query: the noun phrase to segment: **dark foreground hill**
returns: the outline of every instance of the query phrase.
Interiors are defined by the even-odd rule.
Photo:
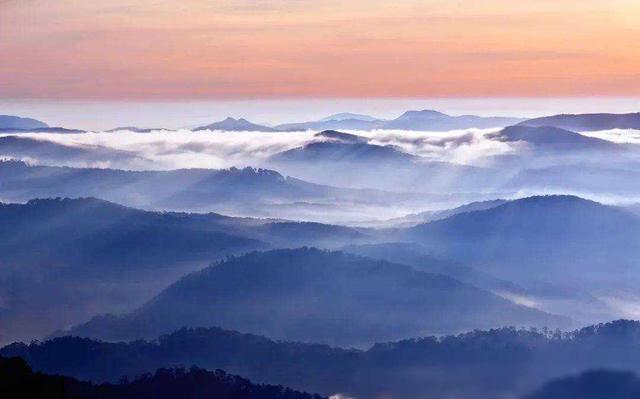
[[[569,398],[592,399],[634,399],[640,397],[640,378],[635,374],[630,372],[603,370],[594,370],[582,373],[577,376],[567,377],[555,380],[548,383],[532,394],[526,397],[526,399],[565,399]]]
[[[36,373],[20,358],[0,358],[0,396],[6,398],[71,399],[151,399],[174,399],[180,397],[195,399],[215,398],[220,399],[321,399],[321,396],[298,392],[281,386],[252,384],[249,380],[217,370],[212,372],[194,367],[188,370],[182,368],[170,369],[159,369],[154,373],[141,376],[131,381],[123,381],[117,384],[105,384],[97,385],[62,376]]]
[[[619,320],[566,333],[547,330],[519,330],[512,328],[471,332],[455,336],[429,337],[377,344],[367,350],[344,350],[323,345],[273,341],[266,338],[216,329],[184,329],[150,342],[110,343],[78,338],[64,337],[41,343],[11,345],[0,350],[2,356],[22,356],[38,371],[63,374],[98,382],[117,381],[125,374],[130,377],[162,367],[193,365],[210,369],[222,368],[231,373],[244,375],[254,381],[273,383],[328,395],[339,392],[358,398],[375,398],[384,393],[393,397],[416,398],[446,397],[469,399],[494,399],[500,397],[518,397],[532,392],[549,380],[591,369],[619,369],[640,372],[640,322]]]
[[[416,271],[409,267],[338,252],[330,252],[309,248],[248,254],[227,260],[185,277],[169,287],[148,303],[131,313],[121,317],[99,317],[72,330],[72,334],[116,340],[157,336],[184,326],[216,326],[261,334],[280,339],[347,345],[362,345],[378,341],[432,333],[448,333],[465,330],[510,325],[528,326],[561,325],[567,320],[510,302],[495,295],[445,276]]]

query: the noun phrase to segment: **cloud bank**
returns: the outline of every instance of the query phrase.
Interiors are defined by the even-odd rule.
[[[330,139],[314,137],[316,132],[311,131],[299,132],[280,132],[274,133],[252,132],[202,131],[179,130],[175,131],[159,130],[148,133],[138,133],[127,130],[114,132],[90,132],[82,134],[25,133],[20,136],[82,148],[101,147],[130,152],[150,161],[152,165],[144,164],[144,168],[161,169],[190,168],[223,168],[261,165],[272,155],[310,143]],[[487,137],[498,129],[467,129],[447,132],[423,132],[392,130],[383,130],[367,132],[359,131],[344,131],[368,138],[370,144],[394,146],[405,152],[434,161],[441,161],[472,165],[481,164],[488,157],[518,153],[523,148],[521,143],[507,143],[494,140]],[[142,164],[122,164],[114,161],[111,166],[140,169]]]

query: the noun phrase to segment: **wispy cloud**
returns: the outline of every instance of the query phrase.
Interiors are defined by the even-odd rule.
[[[187,130],[173,131],[158,130],[150,133],[138,133],[126,131],[110,132],[93,132],[77,135],[39,133],[25,135],[38,139],[42,139],[73,146],[98,146],[126,151],[152,161],[155,168],[164,169],[197,167],[202,168],[223,168],[233,166],[256,166],[264,163],[274,154],[320,140],[326,140],[314,136],[315,132],[285,132],[279,133],[207,131],[195,132]],[[382,130],[369,132],[355,131],[347,131],[368,138],[371,144],[394,146],[405,152],[430,160],[469,164],[480,162],[486,157],[512,153],[518,151],[518,143],[508,143],[492,140],[487,136],[496,129],[470,129],[446,132],[422,132],[391,130]]]

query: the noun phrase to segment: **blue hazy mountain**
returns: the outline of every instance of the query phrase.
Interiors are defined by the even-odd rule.
[[[84,130],[71,129],[60,127],[52,127],[41,121],[34,119],[8,115],[0,115],[0,133],[23,133],[27,132],[36,133],[70,133],[74,134],[79,133],[84,133]]]
[[[11,128],[3,128],[5,129],[0,128],[0,133],[5,134],[28,133],[46,133],[69,134],[78,134],[85,133],[84,130],[64,128],[62,127],[48,127],[44,128],[21,129]]]
[[[498,175],[498,171],[477,167],[429,160],[406,152],[397,146],[374,144],[366,137],[344,132],[329,130],[316,134],[317,140],[293,149],[274,154],[267,162],[266,166],[316,183],[343,187],[372,188],[385,191],[402,192],[413,190],[420,192],[459,192],[479,190],[491,186]]]
[[[138,133],[149,133],[153,131],[164,130],[171,130],[173,129],[159,128],[143,128],[132,126],[121,126],[123,127],[118,127],[107,130],[107,132],[111,132],[128,131]]]
[[[640,195],[640,187],[634,184],[640,177],[640,165],[634,165],[630,163],[617,164],[612,161],[608,164],[589,162],[580,162],[547,166],[526,168],[517,172],[504,186],[506,190],[527,190],[544,192],[548,191],[555,192],[604,193],[625,198],[632,198]]]
[[[397,118],[390,120],[384,120],[350,113],[339,114],[317,121],[281,124],[275,127],[284,131],[307,130],[360,130],[391,129],[425,131],[443,131],[473,128],[493,128],[513,125],[525,120],[521,118],[503,117],[486,117],[471,115],[452,116],[441,112],[430,110],[423,110],[419,111],[407,111]]]
[[[524,399],[561,399],[570,398],[593,399],[632,399],[640,397],[640,379],[635,373],[615,370],[592,370],[583,372],[579,375],[555,379],[529,395]]]
[[[32,129],[45,128],[50,127],[45,123],[36,119],[7,115],[0,115],[0,129],[14,129],[25,130]]]
[[[125,375],[132,378],[142,373],[174,365],[193,365],[210,369],[221,368],[257,381],[286,385],[296,389],[330,395],[336,392],[348,392],[355,397],[378,397],[382,394],[406,398],[445,397],[468,399],[488,399],[500,397],[524,397],[550,380],[592,369],[613,369],[640,372],[640,322],[619,320],[611,323],[590,326],[570,332],[506,328],[483,331],[478,330],[454,336],[434,336],[381,343],[364,350],[334,348],[324,345],[276,341],[263,337],[213,328],[183,329],[150,341],[142,341],[111,343],[75,337],[66,337],[28,344],[17,343],[0,349],[1,356],[19,356],[27,360],[36,370],[53,374],[63,374],[86,380],[115,382]],[[625,387],[624,382],[636,379],[622,378],[614,386]],[[587,381],[573,381],[568,386],[583,386]],[[571,395],[560,398],[583,397]],[[548,385],[542,392],[550,392]]]
[[[251,131],[272,132],[276,131],[276,129],[269,127],[252,123],[247,120],[243,118],[236,119],[231,117],[224,119],[224,120],[207,125],[195,128],[194,131],[211,130],[234,131]]]
[[[435,253],[448,258],[481,265],[494,275],[517,282],[543,280],[603,287],[640,276],[634,270],[634,260],[640,255],[637,242],[640,232],[640,219],[625,210],[572,196],[539,196],[512,201],[491,209],[459,214],[445,219],[416,226],[407,230],[404,237],[421,243]]]
[[[321,119],[320,121],[332,121],[355,120],[368,121],[370,122],[382,120],[368,115],[346,112],[342,112],[344,113],[339,113],[331,115]]]
[[[406,196],[372,190],[361,190],[308,183],[302,180],[284,176],[272,170],[248,168],[240,169],[234,168],[221,170],[207,169],[182,169],[166,171],[135,171],[111,169],[32,166],[19,162],[0,162],[0,196],[6,201],[23,202],[33,198],[64,197],[97,197],[126,205],[151,209],[209,212],[252,216],[286,218],[288,210],[281,208],[288,204],[299,204],[303,213],[317,203],[324,204],[330,198],[332,207],[351,206],[358,204],[386,203],[393,198],[400,200]],[[327,215],[321,214],[316,219],[327,220]]]
[[[316,137],[332,139],[328,141],[312,142],[301,147],[281,152],[271,157],[272,162],[350,162],[354,163],[387,162],[410,162],[417,158],[402,151],[395,147],[371,144],[364,138],[359,138],[359,136],[331,130],[320,132]]]
[[[453,208],[440,210],[419,212],[419,213],[410,214],[400,217],[387,220],[380,224],[383,226],[410,227],[419,224],[425,223],[436,220],[444,219],[457,214],[474,211],[490,209],[508,202],[507,200],[499,199],[494,200],[476,201]]]
[[[3,306],[0,312],[0,322],[6,326],[0,333],[0,343],[17,337],[36,338],[55,330],[86,320],[96,312],[121,312],[130,310],[185,274],[205,267],[217,259],[254,250],[285,246],[319,245],[334,246],[338,243],[359,242],[367,236],[358,230],[341,226],[229,217],[216,214],[195,214],[143,211],[95,199],[54,199],[32,200],[25,204],[0,204],[0,265],[0,296]],[[34,319],[33,313],[46,311],[46,315]]]
[[[477,328],[507,325],[559,325],[567,323],[564,319],[513,303],[485,291],[444,276],[417,271],[409,267],[338,252],[330,252],[309,248],[248,254],[222,262],[183,278],[169,287],[148,303],[131,313],[120,317],[100,317],[71,330],[71,334],[116,340],[149,337],[172,331],[183,326],[217,326],[265,335],[278,339],[350,345],[357,345],[426,333],[444,333]]]
[[[377,120],[365,120],[358,118],[341,118],[339,119],[332,119],[316,121],[295,123],[288,123],[277,125],[276,128],[281,131],[295,131],[316,130],[320,131],[325,130],[362,130],[366,131],[375,129],[381,127],[385,121]]]
[[[575,131],[594,131],[614,129],[640,129],[640,113],[615,114],[609,113],[593,113],[591,114],[562,114],[543,117],[530,119],[520,122],[521,125],[536,127],[549,126]]]
[[[543,151],[558,151],[562,152],[585,151],[600,151],[621,150],[621,146],[610,141],[582,135],[578,133],[560,128],[545,126],[540,127],[524,126],[519,125],[506,127],[491,137],[502,141],[509,142],[522,141],[526,142]]]
[[[497,278],[482,270],[452,260],[439,258],[432,256],[420,245],[412,243],[393,242],[395,243],[365,244],[356,244],[343,247],[343,251],[367,257],[410,266],[417,270],[435,274],[445,275],[465,283],[490,291],[505,291],[517,293],[521,293],[525,291],[511,282]]]
[[[453,116],[432,110],[422,110],[418,111],[408,111],[397,118],[386,122],[382,124],[381,128],[386,129],[412,130],[425,131],[442,131],[473,128],[490,128],[503,127],[515,124],[520,122],[524,119],[519,118],[505,117],[484,117],[472,115]]]
[[[353,134],[332,130],[325,130],[315,134],[314,137],[327,139],[334,140],[341,143],[367,143],[371,140],[365,137]]]
[[[206,216],[145,212],[94,199],[65,200],[53,199],[49,200],[32,200],[25,204],[0,205],[0,265],[0,296],[2,303],[0,310],[0,343],[19,338],[28,339],[38,338],[54,330],[85,320],[97,311],[123,312],[147,300],[160,290],[184,274],[208,265],[212,261],[229,255],[270,247],[259,238],[260,232],[244,235],[242,222],[214,214]]]

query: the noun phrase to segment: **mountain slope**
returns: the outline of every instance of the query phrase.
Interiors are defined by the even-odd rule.
[[[507,117],[483,117],[471,115],[451,116],[437,111],[429,110],[423,110],[419,111],[407,111],[399,117],[393,120],[387,121],[380,128],[387,129],[413,130],[428,131],[442,131],[473,128],[491,128],[502,127],[512,125],[522,121],[523,119]]]
[[[425,223],[436,220],[444,219],[457,214],[474,211],[490,209],[503,204],[508,200],[496,199],[494,200],[476,201],[453,208],[433,211],[427,211],[418,213],[410,214],[400,217],[387,220],[380,224],[385,226],[402,227],[410,227],[418,224]]]
[[[445,275],[465,283],[490,291],[521,291],[521,289],[510,282],[496,278],[481,270],[450,260],[437,258],[428,254],[420,245],[408,243],[383,243],[381,244],[365,244],[344,246],[341,250],[358,255],[410,266],[417,270],[437,274]]]
[[[240,220],[234,224],[220,215],[199,216],[146,212],[94,199],[57,200],[33,200],[25,204],[0,205],[0,301],[0,343],[19,338],[26,339],[38,338],[53,331],[87,319],[97,312],[124,312],[147,300],[160,290],[183,275],[225,256],[268,247],[267,243],[258,239],[259,233],[245,234]]]
[[[368,115],[346,112],[341,113],[333,114],[322,119],[319,121],[332,121],[353,120],[357,120],[373,122],[374,121],[379,121],[380,119]]]
[[[236,119],[229,117],[224,120],[207,125],[199,127],[194,129],[194,131],[211,130],[234,131],[249,131],[272,132],[276,131],[276,129],[261,125],[255,124],[243,118]]]
[[[593,399],[630,399],[640,397],[640,379],[635,373],[629,372],[602,370],[592,370],[584,372],[577,376],[572,376],[554,380],[544,385],[544,386],[525,398],[526,399],[561,399],[570,398]]]
[[[605,165],[601,163],[582,162],[573,164],[564,164],[542,167],[534,167],[522,169],[505,184],[505,189],[514,191],[525,190],[560,192],[592,193],[607,194],[624,198],[633,198],[640,195],[640,187],[632,182],[640,180],[640,169],[631,165]]]
[[[272,162],[350,162],[356,163],[383,162],[404,162],[413,160],[415,157],[390,146],[383,146],[359,142],[339,140],[341,141],[328,141],[314,142],[307,144],[302,147],[289,150],[276,154],[270,158]]]
[[[193,399],[204,399],[208,398],[227,399],[253,398],[258,399],[322,399],[321,396],[299,392],[280,386],[252,384],[249,380],[236,376],[227,374],[221,370],[211,372],[194,367],[187,370],[183,368],[159,369],[154,373],[138,376],[132,381],[122,381],[116,384],[105,384],[97,385],[87,382],[82,382],[65,376],[36,373],[20,358],[0,358],[0,394],[3,397],[38,398],[106,399],[126,398],[133,399],[172,399],[183,396]]]
[[[444,162],[436,162],[405,152],[397,146],[372,144],[367,137],[331,130],[316,133],[317,140],[303,146],[271,155],[266,165],[309,181],[345,187],[372,188],[385,191],[404,192],[410,189],[419,192],[445,192],[449,194],[453,191],[471,191],[490,186],[497,173],[489,169]]]
[[[621,146],[609,141],[591,137],[585,136],[575,132],[559,128],[546,126],[539,127],[523,126],[518,125],[506,127],[492,136],[498,140],[507,142],[524,141],[542,150],[567,152],[565,151],[606,150],[612,150],[621,149]]]
[[[218,259],[252,250],[307,245],[335,246],[367,239],[366,233],[346,227],[320,224],[226,217],[218,214],[196,214],[142,211],[95,199],[34,199],[25,204],[0,204],[0,302],[0,322],[7,326],[0,331],[0,342],[18,338],[34,338],[85,320],[99,312],[126,312],[151,298],[159,291],[186,274],[204,267]]]
[[[18,129],[23,130],[30,129],[45,128],[50,127],[45,123],[36,119],[7,115],[0,115],[0,129]]]
[[[547,280],[600,285],[629,278],[638,279],[640,275],[634,271],[635,260],[640,254],[638,248],[640,228],[640,219],[623,210],[572,196],[543,196],[516,200],[488,210],[459,214],[446,219],[416,226],[406,230],[405,237],[421,243],[442,256],[486,266],[490,272],[514,281]]]
[[[361,190],[314,184],[302,180],[284,176],[272,170],[248,168],[240,169],[234,168],[221,170],[209,169],[183,169],[163,171],[133,171],[113,169],[30,166],[21,162],[0,162],[0,197],[6,201],[23,202],[33,198],[60,197],[96,197],[130,206],[164,210],[208,212],[258,217],[288,218],[326,222],[340,219],[329,212],[313,210],[316,204],[329,204],[336,213],[343,209],[361,212],[363,206],[377,206],[386,207],[390,198],[402,200],[404,196],[373,190]],[[285,207],[289,204],[299,206],[290,213]]]
[[[381,126],[385,122],[377,120],[365,120],[354,118],[345,118],[347,119],[328,120],[294,123],[287,123],[278,125],[274,128],[281,131],[295,131],[316,130],[320,131],[325,130],[364,130],[366,131],[375,129]]]
[[[184,326],[216,326],[267,335],[273,338],[350,345],[361,345],[375,341],[431,332],[448,332],[466,329],[509,324],[526,325],[561,324],[563,320],[535,310],[516,305],[491,294],[447,277],[418,272],[408,267],[342,253],[303,248],[294,250],[280,250],[250,254],[223,262],[181,279],[138,310],[120,318],[110,319],[100,318],[72,330],[72,334],[117,339],[152,336]]]
[[[217,329],[184,329],[148,342],[143,341],[111,343],[73,337],[66,337],[28,344],[17,343],[0,349],[1,356],[19,356],[27,360],[35,370],[97,381],[118,381],[124,374],[130,378],[157,368],[175,365],[194,365],[210,369],[223,368],[229,372],[242,375],[255,381],[287,385],[299,390],[318,392],[328,395],[343,391],[353,397],[378,397],[382,394],[404,398],[446,397],[468,399],[491,399],[503,397],[522,397],[550,380],[589,369],[619,369],[640,372],[640,322],[619,320],[606,324],[594,325],[566,333],[547,329],[537,331],[506,328],[484,331],[478,330],[455,336],[434,336],[377,344],[366,350],[345,350],[324,345],[274,341],[267,338]]]
[[[576,131],[594,131],[614,129],[640,129],[640,113],[617,114],[605,113],[596,113],[592,114],[562,114],[531,119],[523,121],[519,124],[534,127],[549,126]]]
[[[279,130],[287,131],[304,130],[321,130],[332,129],[359,130],[390,129],[425,131],[443,131],[473,128],[492,128],[509,126],[521,122],[523,118],[501,117],[484,117],[472,115],[451,116],[437,111],[429,110],[407,111],[397,118],[390,120],[381,120],[369,117],[364,117],[360,115],[340,114],[318,121],[282,124],[275,127]]]

